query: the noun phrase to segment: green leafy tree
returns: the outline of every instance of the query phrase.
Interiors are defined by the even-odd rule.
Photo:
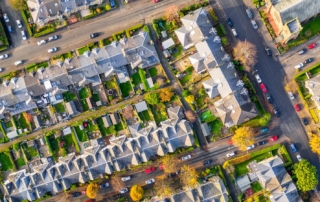
[[[154,92],[150,92],[151,93],[148,93],[145,95],[145,99],[149,104],[154,105],[159,103],[160,102],[159,95],[159,94]]]
[[[188,97],[186,96],[191,95],[190,91],[186,90],[183,90],[182,92],[182,96],[184,97]]]
[[[302,159],[301,161],[294,165],[294,169],[293,171],[297,178],[298,179],[296,184],[297,184],[298,189],[302,191],[302,192],[306,192],[314,189],[318,183],[318,177],[316,167],[309,162],[305,159]]]

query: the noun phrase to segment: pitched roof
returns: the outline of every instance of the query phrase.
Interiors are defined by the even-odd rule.
[[[202,82],[203,86],[207,93],[210,98],[213,98],[219,95],[218,88],[218,84],[214,82],[215,81],[211,78],[209,79],[208,79]]]
[[[138,112],[138,113],[143,111],[148,110],[148,107],[145,101],[142,101],[136,104],[134,104],[137,112]]]
[[[70,116],[71,114],[71,116],[74,115],[75,115],[79,113],[76,108],[75,103],[74,105],[74,101],[68,101],[70,102],[66,102],[65,105],[67,110]]]

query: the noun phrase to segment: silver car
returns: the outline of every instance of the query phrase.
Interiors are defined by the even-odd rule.
[[[252,26],[253,24],[254,29],[258,29],[258,26],[255,20],[251,20]]]
[[[246,9],[246,12],[249,18],[252,19],[253,17],[253,15],[250,9],[248,9],[250,8]]]
[[[304,65],[304,63],[301,63],[295,66],[295,69],[299,69],[303,67]]]

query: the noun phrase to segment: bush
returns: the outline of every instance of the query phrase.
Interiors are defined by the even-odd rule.
[[[319,122],[318,116],[317,115],[315,111],[313,110],[315,109],[309,109],[309,111],[311,115],[312,118],[316,124]]]
[[[148,26],[146,25],[143,27],[143,31],[149,33],[150,35],[150,31]]]
[[[32,36],[35,38],[37,38],[53,32],[55,32],[55,28],[51,23],[50,25],[43,27],[39,29],[39,32],[37,32]]]
[[[144,87],[144,90],[147,91],[149,90],[149,86],[146,78],[146,74],[145,70],[144,70],[140,68],[138,70],[139,75],[141,79],[141,81]]]
[[[124,36],[125,31],[123,30],[120,31],[113,34],[112,35],[114,41],[118,41],[122,36],[123,34]]]
[[[226,31],[222,23],[219,23],[219,26],[224,35],[226,35]]]
[[[33,33],[28,22],[28,20],[25,12],[29,12],[28,11],[22,10],[20,10],[22,17],[24,21],[25,25],[26,26],[30,37],[34,36],[33,35]]]
[[[140,29],[143,25],[144,24],[140,23],[138,24],[126,29],[126,34],[127,38],[130,38],[133,32],[137,30],[138,29]]]

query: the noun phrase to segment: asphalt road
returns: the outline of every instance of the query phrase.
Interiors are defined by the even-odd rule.
[[[247,40],[256,45],[257,49],[258,62],[253,69],[257,71],[272,97],[274,101],[274,106],[281,114],[281,118],[277,120],[279,128],[282,132],[289,140],[290,142],[295,144],[300,155],[305,158],[317,167],[318,173],[320,169],[320,166],[318,158],[310,149],[306,132],[302,123],[284,89],[283,84],[285,73],[280,63],[272,57],[267,56],[264,49],[263,39],[258,30],[254,30],[246,14],[245,10],[247,7],[242,0],[217,0],[221,7],[223,12],[218,12],[218,17],[226,17],[225,13],[233,21],[234,27],[237,31],[238,35],[238,40],[242,41]],[[257,10],[252,5],[251,0],[249,5],[247,4],[253,12],[256,19],[258,14]],[[298,162],[294,154],[292,158],[294,162]],[[264,25],[258,20],[257,22],[259,27]],[[257,85],[254,80],[254,85]]]

